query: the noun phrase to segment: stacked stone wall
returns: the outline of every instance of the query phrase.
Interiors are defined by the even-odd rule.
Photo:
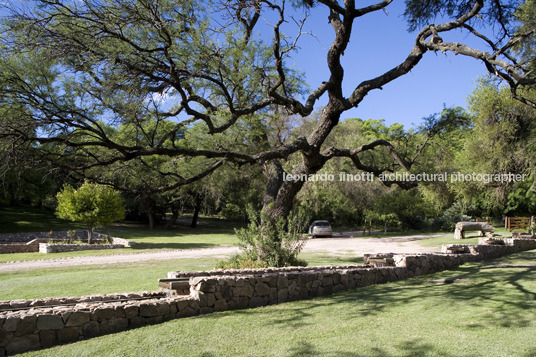
[[[474,245],[463,248],[464,253],[447,253],[460,245],[445,245],[442,253],[418,254],[382,254],[367,261],[389,261],[395,265],[377,267],[360,265],[232,270],[219,270],[200,272],[172,272],[167,275],[171,278],[189,278],[190,295],[167,297],[162,293],[100,295],[87,297],[4,301],[0,303],[0,356],[42,348],[165,321],[176,318],[186,317],[226,310],[262,306],[330,294],[335,292],[389,282],[455,268],[463,263],[493,258],[522,251],[536,249],[536,239],[505,239],[504,244]]]
[[[134,242],[121,238],[115,237],[111,237],[111,244],[94,244],[90,245],[82,244],[72,244],[48,243],[52,240],[63,240],[71,238],[78,239],[84,241],[87,239],[87,231],[78,231],[70,238],[67,231],[41,232],[15,233],[8,233],[0,234],[0,254],[31,252],[53,253],[86,250],[114,249],[135,246]],[[93,232],[93,239],[101,243],[108,243],[108,236],[105,234]]]

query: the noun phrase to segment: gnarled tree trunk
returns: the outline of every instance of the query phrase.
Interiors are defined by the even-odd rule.
[[[285,173],[279,161],[274,161],[269,164],[265,165],[265,174],[268,178],[267,187],[263,198],[262,219],[262,225],[269,229],[279,217],[287,218],[293,207],[297,195],[306,182],[305,180],[290,180],[286,177],[283,177]],[[336,109],[333,104],[329,104],[324,109],[315,129],[307,140],[310,149],[306,152],[302,151],[302,162],[289,174],[293,176],[298,175],[307,175],[314,174],[322,168],[327,160],[320,152],[321,147],[331,131],[337,124],[342,111]]]

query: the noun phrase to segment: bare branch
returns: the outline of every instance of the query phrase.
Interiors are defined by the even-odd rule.
[[[353,10],[350,14],[355,17],[360,17],[372,12],[385,9],[388,5],[392,3],[393,0],[384,0],[382,2],[368,6],[364,8],[358,9]]]

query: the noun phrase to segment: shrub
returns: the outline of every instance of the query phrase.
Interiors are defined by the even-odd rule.
[[[76,190],[72,187],[67,185],[57,195],[58,204],[56,213],[59,218],[85,223],[88,230],[88,243],[91,243],[93,229],[97,226],[107,226],[113,222],[124,218],[125,214],[125,210],[121,196],[117,191],[107,186],[85,182],[81,187]]]
[[[303,233],[307,221],[304,218],[302,212],[294,212],[289,216],[287,220],[280,218],[271,224],[262,224],[259,216],[250,206],[247,211],[250,222],[247,228],[235,230],[238,237],[238,244],[243,252],[232,257],[227,261],[223,261],[218,264],[218,268],[256,268],[273,267],[294,266],[298,265],[305,266],[306,262],[297,258],[306,241]]]

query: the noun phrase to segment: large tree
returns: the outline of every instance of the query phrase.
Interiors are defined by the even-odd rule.
[[[0,135],[37,144],[44,159],[61,162],[63,166],[79,170],[154,156],[203,158],[203,163],[191,177],[177,177],[177,185],[204,177],[225,161],[238,165],[262,165],[268,179],[263,210],[269,222],[280,216],[287,216],[304,181],[283,181],[284,162],[293,156],[298,163],[287,169],[293,174],[315,174],[333,157],[348,157],[356,169],[379,174],[387,170],[410,169],[416,156],[401,155],[387,140],[378,140],[356,147],[327,147],[326,140],[345,112],[358,106],[368,94],[409,73],[428,52],[452,53],[480,60],[490,73],[506,82],[515,98],[536,107],[535,103],[520,95],[520,88],[535,86],[535,77],[515,55],[513,50],[534,39],[536,28],[529,26],[516,29],[515,13],[519,2],[511,0],[470,0],[432,1],[406,0],[405,17],[416,38],[406,57],[397,66],[354,84],[351,91],[342,90],[345,73],[341,59],[354,37],[368,34],[353,34],[354,25],[370,13],[387,10],[393,0],[385,0],[361,8],[354,0],[282,1],[254,0],[206,1],[150,0],[36,0],[23,7],[13,5],[3,20],[2,74],[0,86],[2,102],[24,106],[29,109],[15,122],[1,121]],[[315,8],[326,8],[334,39],[324,55],[329,75],[317,88],[309,89],[303,84],[303,76],[291,69],[292,54],[299,49],[303,22]],[[273,139],[271,117],[309,116],[323,96],[327,102],[310,131],[301,136],[279,141]],[[116,140],[105,127],[127,124],[137,127],[136,136],[145,138],[135,142]],[[209,139],[195,146],[185,144],[177,133],[194,125],[201,125]],[[362,159],[362,154],[372,150],[387,150],[393,161],[385,166],[366,165]],[[30,57],[41,57],[39,70],[30,72],[19,62],[11,60],[15,53]],[[488,52],[446,38],[474,37],[482,41]],[[239,146],[227,147],[217,138],[232,134]],[[476,30],[485,26],[496,30],[496,39]],[[173,123],[164,135],[155,135],[156,130]],[[364,49],[360,53],[369,56],[376,55]]]

